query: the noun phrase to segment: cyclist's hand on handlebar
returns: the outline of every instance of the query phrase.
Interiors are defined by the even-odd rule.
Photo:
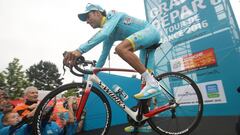
[[[76,51],[71,51],[66,53],[64,56],[64,60],[63,61],[65,65],[70,66],[70,67],[74,65],[75,63],[76,58],[80,57],[81,55],[81,53],[79,51],[75,50]]]

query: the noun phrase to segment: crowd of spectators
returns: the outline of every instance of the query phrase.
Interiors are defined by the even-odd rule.
[[[27,87],[24,91],[24,97],[23,95],[24,102],[21,104],[16,105],[16,106],[12,104],[10,99],[6,91],[0,88],[0,135],[9,135],[13,134],[20,135],[31,135],[32,133],[32,118],[39,103],[38,98],[38,89],[33,86],[29,86],[31,87]],[[85,112],[80,122],[77,122],[75,116],[78,105],[78,98],[73,96],[71,96],[67,98],[63,98],[63,102],[62,106],[64,110],[65,111],[57,112],[52,111],[52,114],[48,116],[47,117],[43,123],[46,124],[42,127],[41,131],[43,135],[72,135],[76,133],[76,132],[80,133],[82,131]],[[47,108],[44,110],[48,110]]]

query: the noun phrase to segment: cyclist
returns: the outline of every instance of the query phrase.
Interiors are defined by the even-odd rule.
[[[86,7],[85,12],[78,15],[78,16],[81,21],[85,21],[94,28],[103,28],[99,32],[95,34],[92,38],[85,43],[81,44],[78,49],[74,50],[75,51],[68,52],[64,59],[65,64],[69,65],[73,65],[73,62],[75,58],[80,56],[88,51],[94,47],[101,42],[103,42],[103,48],[102,53],[97,63],[96,67],[102,67],[104,64],[111,48],[114,42],[121,40],[122,42],[118,45],[117,45],[115,49],[117,54],[124,60],[129,64],[138,72],[139,72],[146,81],[146,85],[140,93],[133,96],[138,99],[147,99],[152,97],[160,93],[160,89],[156,81],[153,76],[152,76],[141,62],[139,58],[134,54],[134,51],[148,47],[159,42],[160,38],[159,33],[155,27],[147,22],[130,16],[124,13],[111,10],[106,16],[106,11],[98,5],[91,4],[89,3]]]
[[[103,48],[100,57],[97,62],[96,67],[102,67],[104,64],[112,46],[115,41],[121,41],[115,48],[116,53],[124,60],[138,72],[140,73],[142,77],[146,82],[145,87],[138,93],[133,96],[137,99],[148,99],[156,95],[160,94],[160,89],[158,83],[148,70],[147,70],[143,64],[144,60],[143,54],[141,51],[150,46],[159,42],[160,38],[160,34],[154,26],[147,22],[128,15],[126,13],[120,12],[113,10],[106,14],[106,12],[101,6],[93,4],[88,3],[84,12],[78,15],[79,19],[86,22],[88,24],[93,28],[101,28],[93,37],[86,42],[82,44],[75,50],[67,53],[64,58],[64,63],[67,65],[72,66],[76,57],[78,57],[87,52],[94,47],[103,41]],[[139,50],[140,50],[140,59],[133,52]]]

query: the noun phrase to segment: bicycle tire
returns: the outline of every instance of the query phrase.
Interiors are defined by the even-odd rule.
[[[83,132],[81,132],[81,135],[93,135],[91,134],[98,135],[105,135],[108,133],[111,123],[112,115],[111,108],[109,102],[103,93],[95,87],[92,87],[91,91],[88,98],[86,105],[84,109],[86,112],[85,121]],[[58,95],[63,92],[66,92],[67,90],[71,90],[76,88],[80,90],[81,89],[85,88],[85,84],[81,83],[71,83],[69,84],[63,85],[51,92],[46,96],[43,99],[38,106],[34,115],[33,122],[33,134],[35,135],[39,135],[43,134],[41,128],[41,121],[43,117],[43,113],[47,105],[50,104],[51,100],[52,99]],[[76,133],[74,134],[78,134],[80,133]],[[101,110],[98,109],[100,108]]]
[[[170,97],[166,97],[167,94],[163,92],[162,94],[157,97],[157,106],[161,106],[168,103],[170,103],[165,101],[170,101],[174,98],[173,100],[176,100],[179,105],[176,109],[173,108],[158,114],[148,120],[149,125],[151,126],[153,130],[162,135],[185,135],[189,134],[195,130],[199,124],[202,117],[203,111],[203,101],[201,93],[198,87],[194,81],[187,76],[180,73],[174,72],[169,72],[160,75],[156,77],[160,84],[171,93],[172,93],[173,97]],[[168,100],[165,99],[167,98]]]

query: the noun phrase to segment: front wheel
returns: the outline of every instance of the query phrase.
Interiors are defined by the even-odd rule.
[[[155,97],[154,104],[151,108],[154,108],[168,104],[176,105],[171,108],[167,110],[156,115],[148,120],[150,125],[157,133],[165,135],[183,135],[190,134],[198,126],[200,121],[202,117],[203,109],[203,101],[201,93],[198,87],[194,81],[188,77],[180,73],[172,72],[168,72],[170,73],[165,73],[158,76],[156,78],[164,90],[161,95]]]
[[[75,113],[77,112],[80,101],[84,93],[85,84],[81,83],[73,83],[64,85],[51,92],[41,101],[36,110],[33,121],[33,135],[42,135],[49,134],[49,132],[56,134],[67,134],[96,135],[105,135],[107,134],[111,124],[111,115],[112,117],[110,105],[107,99],[102,92],[100,92],[97,88],[93,87],[92,88],[88,98],[84,109],[84,113],[82,113],[81,120],[76,122],[76,118],[74,123],[69,123],[69,115],[68,105],[67,101],[69,101],[67,97],[72,96],[70,97],[75,97],[76,100],[73,102],[72,107]],[[49,127],[55,126],[54,130],[49,131]]]

